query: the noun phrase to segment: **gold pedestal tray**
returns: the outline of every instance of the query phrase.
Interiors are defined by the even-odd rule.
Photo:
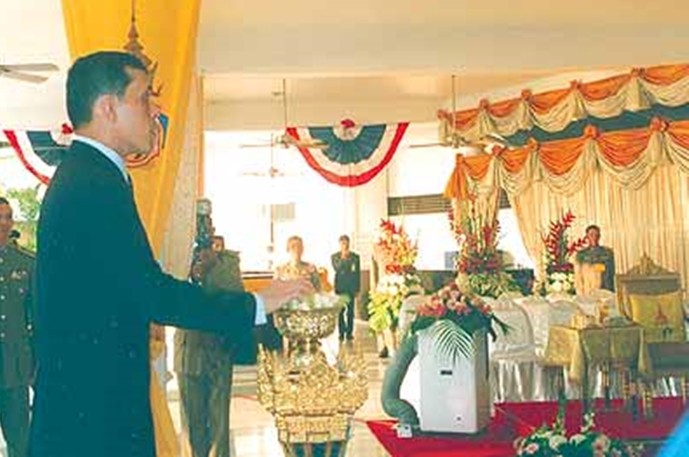
[[[277,311],[274,315],[274,323],[280,334],[288,340],[287,354],[292,370],[299,371],[308,367],[314,362],[318,354],[322,354],[319,340],[328,336],[334,332],[341,307],[337,306],[329,308],[322,308],[307,310],[297,309]]]
[[[288,351],[284,354],[259,348],[258,363],[258,397],[260,402],[275,418],[278,436],[287,457],[344,457],[351,433],[351,423],[354,412],[362,406],[368,395],[368,387],[365,364],[362,355],[340,350],[335,365],[330,365],[320,347],[319,339],[329,335],[334,331],[341,306],[330,308],[323,308],[308,310],[281,310],[273,317],[278,331],[289,340]]]

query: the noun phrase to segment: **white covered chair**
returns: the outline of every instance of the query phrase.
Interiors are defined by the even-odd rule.
[[[499,332],[496,341],[489,341],[490,378],[494,401],[498,402],[515,401],[529,401],[540,397],[542,382],[535,378],[540,377],[540,371],[537,367],[538,358],[534,341],[533,331],[526,311],[514,303],[511,307],[498,307],[493,310],[495,315],[510,327],[509,332],[504,335]]]
[[[548,339],[550,324],[550,306],[547,300],[540,296],[532,295],[516,301],[516,303],[524,309],[527,314],[533,331],[534,339],[534,343],[536,347],[536,352],[539,357],[543,356]]]
[[[575,301],[576,305],[586,314],[591,316],[595,316],[598,305],[598,301],[590,295],[584,296],[576,296]]]
[[[551,302],[549,308],[549,322],[550,326],[559,325],[564,326],[568,326],[571,324],[572,318],[579,310],[578,306],[574,301],[566,300],[557,300]]]

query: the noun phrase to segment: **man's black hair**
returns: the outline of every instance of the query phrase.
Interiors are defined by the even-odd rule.
[[[135,56],[126,52],[112,51],[101,51],[81,57],[73,64],[68,73],[67,82],[67,109],[69,118],[73,128],[77,128],[91,121],[94,102],[102,95],[115,95],[122,98],[133,77],[126,69],[132,69],[148,71],[142,62]]]

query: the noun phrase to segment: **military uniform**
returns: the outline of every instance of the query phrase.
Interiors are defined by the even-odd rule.
[[[576,258],[577,262],[584,264],[600,264],[604,265],[604,271],[602,272],[600,288],[611,291],[615,291],[615,265],[614,252],[608,247],[597,245],[599,246],[591,246],[583,249],[577,253]]]
[[[228,342],[227,338],[220,335],[190,330],[177,330],[175,334],[175,358],[174,369],[177,374],[180,388],[182,426],[188,435],[191,447],[192,457],[230,457],[229,436],[229,414],[234,353],[236,348]],[[211,294],[223,291],[243,291],[238,253],[230,251],[219,252],[217,261],[206,274],[202,281],[203,289]]]
[[[34,260],[33,253],[11,244],[0,248],[0,424],[8,446],[8,457],[25,457],[27,448],[29,424],[29,402],[28,387],[32,382],[34,374],[32,343],[32,310],[31,289]]]
[[[339,337],[341,340],[345,338],[351,339],[353,335],[354,323],[354,310],[356,297],[360,291],[360,259],[358,254],[350,251],[346,257],[343,257],[341,252],[334,253],[331,257],[332,266],[335,272],[335,293],[346,296],[347,300],[346,307],[340,312],[338,321]]]

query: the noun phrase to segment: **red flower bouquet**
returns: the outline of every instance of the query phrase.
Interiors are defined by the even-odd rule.
[[[422,305],[417,310],[417,316],[411,326],[410,332],[414,333],[432,327],[440,355],[452,359],[462,356],[469,357],[473,350],[472,336],[476,331],[485,330],[494,338],[498,337],[493,324],[498,326],[503,333],[507,331],[507,326],[494,315],[490,306],[478,297],[464,293],[456,283],[452,282],[434,294]]]
[[[576,218],[569,209],[559,220],[551,221],[548,234],[542,238],[545,247],[546,265],[546,273],[549,275],[555,273],[572,273],[574,269],[573,264],[568,260],[573,254],[585,246],[586,240],[583,238],[579,238],[570,243],[567,232]]]

